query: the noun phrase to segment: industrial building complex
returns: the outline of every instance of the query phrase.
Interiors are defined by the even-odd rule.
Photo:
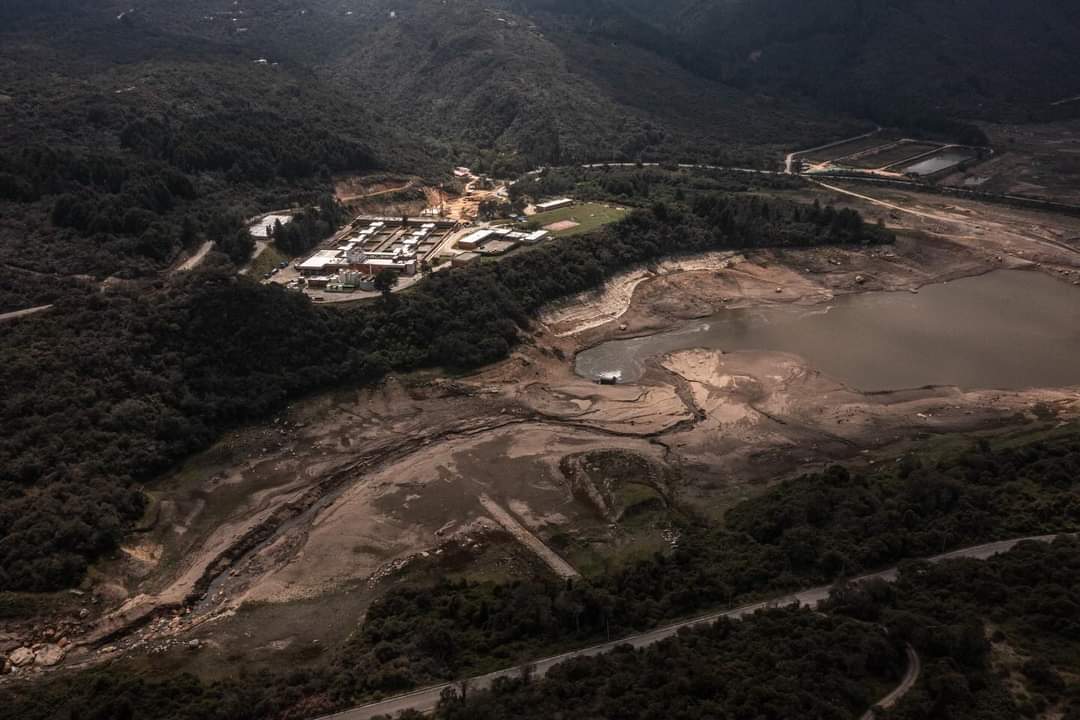
[[[374,289],[374,277],[383,271],[388,270],[404,276],[413,276],[418,272],[422,263],[431,259],[443,246],[458,225],[453,220],[371,217],[359,217],[344,231],[335,238],[333,247],[321,249],[295,265],[306,286],[340,292]]]
[[[501,255],[523,246],[535,245],[550,235],[548,231],[495,226],[474,227],[470,222],[426,215],[419,218],[361,216],[308,257],[293,264],[297,276],[289,286],[316,292],[337,293],[370,292],[376,290],[375,277],[388,269],[403,278],[411,278],[428,269],[435,270],[445,267],[460,267],[482,258]],[[276,282],[286,281],[286,275],[275,277]]]

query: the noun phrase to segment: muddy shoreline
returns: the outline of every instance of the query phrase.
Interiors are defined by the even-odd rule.
[[[632,385],[601,387],[574,374],[575,355],[602,342],[658,333],[727,308],[790,304],[813,306],[848,293],[907,290],[1004,268],[1030,268],[1070,282],[1080,281],[1080,254],[1054,240],[1057,235],[1080,238],[1080,222],[993,209],[973,221],[965,208],[924,207],[910,217],[891,218],[891,211],[839,198],[901,230],[896,246],[714,253],[671,260],[616,276],[604,289],[564,302],[542,314],[535,331],[506,361],[453,381],[427,375],[390,379],[378,387],[349,389],[298,402],[274,422],[240,430],[154,485],[150,527],[115,559],[93,569],[86,590],[103,597],[95,619],[55,619],[70,630],[67,660],[51,669],[80,667],[115,658],[167,657],[196,672],[210,672],[238,652],[275,663],[283,646],[333,637],[312,622],[309,607],[334,606],[355,625],[372,599],[399,581],[451,571],[445,557],[462,577],[500,580],[545,572],[543,565],[586,575],[635,554],[661,551],[671,543],[662,511],[623,523],[587,502],[564,460],[600,479],[639,465],[666,476],[662,502],[715,517],[778,479],[843,460],[875,457],[920,437],[989,431],[1080,415],[1080,388],[969,392],[946,386],[863,393],[817,371],[795,356],[772,352],[683,351],[651,361],[644,377]],[[612,508],[647,500],[644,484],[602,490]],[[14,628],[24,643],[42,641],[44,628]],[[196,640],[212,649],[191,654],[187,643]],[[512,532],[494,531],[496,518]],[[538,562],[535,542],[547,548]]]

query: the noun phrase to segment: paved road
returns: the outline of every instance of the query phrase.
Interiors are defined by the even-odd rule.
[[[488,689],[496,679],[518,677],[528,668],[533,677],[543,677],[552,667],[569,659],[599,655],[626,644],[640,649],[676,635],[680,630],[713,623],[722,618],[740,619],[766,608],[795,605],[815,607],[829,597],[832,586],[823,586],[766,601],[760,602],[678,623],[626,638],[547,658],[531,663],[473,678],[467,680],[470,691]],[[408,709],[426,713],[433,711],[438,703],[442,692],[448,688],[461,686],[459,682],[438,685],[320,718],[317,720],[366,720],[385,715],[395,715]],[[1008,551],[1020,543],[1026,541],[1051,542],[1057,535],[1047,535],[996,542],[955,551],[927,559],[928,562],[938,562],[954,558],[985,559]],[[892,583],[897,578],[898,568],[890,569],[858,578],[856,582],[878,578]],[[894,697],[896,692],[905,692],[903,683],[885,702]],[[914,684],[918,671],[916,666],[916,675],[909,682]]]
[[[54,306],[50,304],[0,314],[0,323],[11,321],[46,311]]]

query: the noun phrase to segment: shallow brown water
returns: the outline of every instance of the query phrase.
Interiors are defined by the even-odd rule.
[[[932,385],[1009,389],[1080,385],[1080,289],[1038,272],[999,271],[987,275],[926,287],[919,292],[867,293],[841,297],[826,306],[728,310],[703,320],[692,321],[678,331],[605,343],[578,355],[575,368],[580,375],[594,378],[606,373],[620,373],[622,383],[640,379],[647,359],[679,350],[696,348],[782,351],[800,355],[813,367],[853,387],[868,391],[910,388]]]

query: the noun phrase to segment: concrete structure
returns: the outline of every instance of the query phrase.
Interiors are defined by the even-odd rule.
[[[320,250],[313,255],[296,266],[301,275],[307,276],[324,275],[347,267],[348,261],[343,250]]]
[[[362,274],[374,276],[385,270],[390,270],[406,276],[414,276],[417,271],[417,262],[414,255],[413,257],[379,258],[368,257],[360,262],[350,266],[354,270]]]
[[[454,230],[458,228],[457,220],[439,218],[361,217],[357,218],[346,228],[336,235],[333,241],[294,265],[301,277],[294,282],[297,289],[324,289],[328,293],[349,293],[357,291],[374,291],[374,279],[379,273],[389,270],[406,277],[416,277],[425,261],[431,261],[445,250]]]
[[[521,240],[522,243],[528,245],[534,245],[540,242],[550,234],[547,230],[539,230],[532,233],[526,234]]]
[[[481,258],[480,254],[469,252],[458,254],[452,259],[452,267],[464,267],[472,264],[480,260]]]
[[[279,213],[275,214],[269,214],[256,219],[249,226],[248,231],[253,237],[261,239],[266,239],[270,238],[272,229],[276,222],[280,222],[284,225],[289,224],[293,219],[292,214]]]
[[[348,271],[339,274],[330,279],[326,286],[326,292],[348,293],[353,292],[359,287],[361,277],[359,273]]]
[[[537,213],[547,212],[573,206],[574,204],[574,200],[567,198],[561,198],[537,204],[535,207]]]
[[[458,241],[457,246],[462,249],[470,251],[475,250],[482,246],[485,241],[495,235],[495,231],[491,229],[481,229],[472,233]]]
[[[514,249],[519,245],[517,239],[494,239],[485,243],[482,248],[478,249],[477,252],[486,255],[502,255]]]
[[[515,231],[508,228],[486,228],[475,231],[457,242],[457,246],[465,251],[496,255],[505,253],[521,244],[534,245],[547,237],[549,233],[543,230],[532,232]]]

